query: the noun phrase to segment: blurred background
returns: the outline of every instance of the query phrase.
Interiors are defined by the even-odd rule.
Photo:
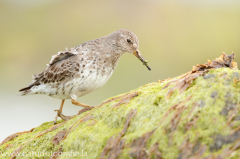
[[[47,96],[40,95],[26,96],[22,97],[18,96],[18,90],[28,85],[32,80],[31,75],[43,71],[53,55],[68,48],[74,47],[85,41],[93,39],[109,34],[118,29],[128,29],[134,32],[138,36],[140,43],[140,51],[153,69],[149,72],[136,57],[130,54],[123,56],[110,80],[100,89],[90,94],[78,99],[82,103],[97,105],[107,98],[126,92],[148,83],[176,76],[191,70],[193,65],[206,63],[207,59],[212,60],[221,55],[222,51],[231,54],[233,50],[236,54],[235,61],[240,62],[240,0],[183,0],[179,1],[169,0],[138,0],[134,1],[124,0],[93,0],[89,1],[77,0],[0,0],[0,100],[0,142],[6,137],[14,133],[28,130],[39,125],[44,122],[54,120],[56,114],[54,110],[59,108],[61,101],[58,99],[53,99]],[[69,115],[75,115],[81,107],[73,106],[68,99],[65,104],[62,114]]]

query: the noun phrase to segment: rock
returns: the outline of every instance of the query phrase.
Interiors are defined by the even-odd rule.
[[[92,110],[81,111],[81,113],[67,121],[58,121],[58,125],[53,125],[53,121],[44,123],[32,130],[12,135],[0,145],[0,157],[3,158],[59,158],[63,159],[74,158],[87,158],[91,159],[100,158],[159,158],[170,159],[177,158],[181,159],[190,158],[201,158],[206,157],[206,159],[215,158],[240,158],[240,122],[239,118],[240,114],[240,70],[227,68],[210,69],[203,74],[193,79],[183,91],[180,89],[173,89],[184,76],[148,84],[124,94],[111,98]],[[11,157],[3,157],[11,153]],[[169,94],[170,89],[172,91],[170,96]]]

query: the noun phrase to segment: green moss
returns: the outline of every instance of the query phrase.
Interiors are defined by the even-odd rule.
[[[184,141],[188,140],[189,143],[197,143],[208,146],[203,156],[207,156],[210,154],[220,154],[223,148],[231,146],[231,143],[223,146],[220,150],[211,152],[208,147],[215,142],[213,137],[219,134],[226,135],[230,134],[233,130],[239,126],[240,121],[233,119],[231,124],[228,124],[228,114],[224,115],[220,113],[225,110],[227,101],[239,109],[235,113],[239,116],[240,90],[240,84],[235,82],[234,79],[240,80],[240,71],[223,68],[222,69],[210,70],[205,77],[199,77],[191,84],[187,90],[181,93],[176,89],[168,100],[165,95],[175,84],[171,84],[167,89],[161,89],[169,82],[157,83],[151,83],[130,92],[139,92],[139,95],[133,98],[129,103],[120,105],[116,108],[112,107],[121,100],[121,98],[105,104],[102,106],[77,116],[68,121],[58,128],[39,137],[36,136],[53,126],[51,121],[43,124],[30,133],[23,134],[0,146],[0,152],[12,153],[19,146],[24,145],[22,152],[28,154],[32,151],[37,152],[56,152],[62,145],[63,155],[59,158],[68,158],[67,153],[79,153],[79,156],[72,156],[71,158],[86,158],[98,158],[103,150],[107,142],[110,137],[116,137],[123,128],[128,114],[132,109],[137,109],[137,115],[131,120],[130,125],[122,139],[124,139],[126,143],[125,149],[120,153],[121,158],[130,158],[131,147],[129,147],[134,140],[155,129],[155,131],[149,139],[146,145],[147,150],[158,141],[159,145],[159,150],[162,154],[164,158],[177,158],[181,151],[181,147]],[[60,131],[65,129],[69,130],[71,126],[73,126],[65,140],[61,141],[59,145],[54,145],[51,141],[54,136]],[[240,157],[240,152],[234,152],[234,155]],[[6,149],[7,144],[13,144],[13,146]],[[35,156],[35,158],[50,158],[46,156],[39,157]],[[82,119],[91,116],[87,121]],[[175,108],[172,107],[177,104],[180,104]],[[25,158],[19,156],[16,158]],[[165,112],[169,112],[168,116]],[[188,98],[189,100],[183,101]]]

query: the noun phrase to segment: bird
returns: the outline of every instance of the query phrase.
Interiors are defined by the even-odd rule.
[[[98,89],[104,85],[108,80],[112,74],[116,67],[118,63],[121,56],[125,54],[132,54],[136,56],[150,71],[151,69],[148,63],[141,54],[139,50],[139,41],[136,35],[132,32],[126,29],[119,29],[108,35],[93,40],[87,41],[70,49],[63,51],[58,52],[58,54],[53,56],[50,62],[47,66],[45,70],[40,73],[32,76],[33,80],[28,86],[23,88],[19,90],[21,96],[32,95],[37,94],[41,94],[45,95],[62,100],[59,110],[54,110],[58,112],[57,113],[54,123],[56,123],[59,116],[62,120],[67,120],[71,118],[71,116],[66,116],[62,114],[62,111],[65,100],[70,99],[73,105],[89,108],[91,109],[94,108],[93,106],[81,103],[77,101],[77,98],[88,94]]]

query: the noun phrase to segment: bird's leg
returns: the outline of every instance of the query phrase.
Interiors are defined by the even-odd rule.
[[[62,114],[62,111],[65,100],[62,100],[62,102],[60,106],[60,109],[58,110],[54,110],[57,111],[57,114],[54,121],[54,124],[56,124],[57,120],[58,116],[59,117],[64,120],[67,120],[71,118],[73,116],[66,116]],[[95,107],[88,105],[78,102],[77,100],[71,99],[72,103],[73,104],[77,106],[81,106],[89,109],[90,110]]]
[[[81,103],[76,100],[72,98],[71,101],[73,105],[74,103],[74,105],[83,107],[87,108],[91,108],[91,109],[95,107]]]
[[[62,111],[65,100],[62,100],[62,102],[60,106],[60,109],[58,110],[54,110],[57,111],[57,114],[54,121],[54,124],[56,124],[57,120],[58,116],[59,117],[64,120],[68,120],[68,119],[72,117],[70,116],[66,116],[62,114]]]

